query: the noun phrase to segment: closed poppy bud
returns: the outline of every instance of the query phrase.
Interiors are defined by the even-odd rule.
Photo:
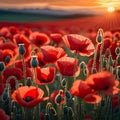
[[[29,86],[33,85],[32,84],[31,78],[29,76],[26,81],[26,85]]]
[[[92,68],[92,73],[94,73],[92,74],[97,73],[97,69],[96,68]]]
[[[5,62],[0,62],[0,72],[2,72],[3,71],[5,66],[4,63]]]
[[[32,56],[31,62],[31,66],[34,68],[38,66],[38,63],[37,56]]]
[[[118,65],[119,63],[120,65],[120,55],[118,55],[116,59]]]
[[[25,44],[19,44],[19,53],[20,55],[24,55],[26,51],[24,45]]]
[[[8,98],[4,101],[4,105],[8,105],[10,102],[11,101],[10,98]]]
[[[118,66],[117,69],[117,76],[119,80],[120,78],[120,66]]]
[[[60,103],[62,100],[62,96],[59,94],[58,94],[55,99],[55,103],[57,104],[61,104]]]
[[[109,65],[112,66],[113,66],[114,62],[113,61],[112,56],[109,56],[108,61]]]
[[[8,93],[6,92],[4,92],[2,96],[2,100],[5,101],[8,99]]]
[[[100,29],[98,31],[97,39],[96,37],[96,42],[99,44],[101,44],[103,39],[103,31],[104,30]]]
[[[66,79],[64,78],[61,82],[62,87],[65,87],[67,83]]]
[[[116,69],[114,68],[113,67],[112,72],[115,76],[116,74]]]
[[[106,68],[107,64],[107,59],[103,59],[103,68]]]
[[[10,56],[8,55],[5,59],[5,63],[9,63],[10,61]]]
[[[120,48],[118,47],[116,47],[115,52],[117,56],[120,52]]]
[[[98,35],[96,39],[97,44],[98,43],[101,43],[102,41],[102,36],[100,35]]]
[[[82,61],[79,66],[80,66],[81,69],[83,69],[87,66],[86,65],[84,61]]]
[[[66,91],[65,94],[68,99],[72,98],[72,97],[69,91]]]

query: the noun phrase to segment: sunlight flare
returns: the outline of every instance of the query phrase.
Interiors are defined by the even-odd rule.
[[[108,7],[107,10],[109,12],[114,12],[115,10],[115,8],[113,7]]]

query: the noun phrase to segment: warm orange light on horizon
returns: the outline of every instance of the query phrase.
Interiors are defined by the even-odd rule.
[[[107,10],[109,12],[114,12],[115,10],[115,8],[113,7],[108,7]]]

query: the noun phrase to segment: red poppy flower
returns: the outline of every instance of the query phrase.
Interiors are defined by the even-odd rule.
[[[50,42],[50,40],[48,36],[44,33],[36,32],[34,32],[30,34],[29,38],[32,44],[33,43],[35,46],[40,47],[43,45],[49,44]]]
[[[55,42],[56,43],[60,43],[62,40],[62,34],[58,33],[52,33],[51,35],[50,33],[51,40]]]
[[[19,80],[23,79],[23,71],[21,69],[14,67],[16,68],[12,67],[14,68],[8,68],[3,71],[4,82],[7,83],[5,82],[9,82],[7,80],[8,78],[13,76],[16,77],[17,80]],[[15,84],[16,86],[15,81],[12,77],[10,80],[10,82],[11,88],[15,88]]]
[[[6,50],[0,50],[1,55],[0,59],[2,59],[0,60],[4,62],[6,66],[8,66],[12,64],[13,64],[13,63],[15,60],[17,56],[18,55],[14,56],[14,52],[13,51],[9,49],[4,49]]]
[[[120,40],[120,32],[117,31],[113,33],[113,39],[115,39]]]
[[[55,73],[56,71],[54,67],[41,68],[40,70],[39,66],[37,69],[36,67],[37,75],[37,79],[38,77],[37,83],[40,84],[50,84],[54,82]]]
[[[78,76],[80,72],[80,67],[78,65],[78,59],[76,60],[75,58],[69,57],[63,57],[59,59],[56,61],[56,66],[59,71],[62,75],[69,76]]]
[[[58,47],[57,48],[53,46],[45,45],[47,46],[42,46],[41,49],[43,56],[43,57],[46,62],[51,62],[52,63],[53,62],[57,62],[55,61],[61,57],[65,56],[67,54],[65,52],[62,48]]]
[[[30,55],[31,53],[31,46],[30,42],[26,36],[22,34],[16,34],[16,36],[15,34],[13,39],[15,43],[15,44],[19,45],[20,44],[24,44],[25,48],[26,51],[24,56],[26,60]]]
[[[113,36],[111,31],[105,31],[104,34],[104,38],[112,38],[112,36]]]
[[[84,101],[91,104],[95,104],[99,103],[102,99],[102,97],[97,94],[93,93],[91,94],[89,94],[84,97]]]
[[[14,26],[11,26],[8,28],[11,34],[14,35],[19,33],[20,32],[18,28]]]
[[[21,34],[25,35],[25,36],[29,37],[32,32],[33,31],[29,28],[24,27],[19,29]]]
[[[105,53],[107,49],[108,47],[109,49],[112,44],[112,38],[104,38],[104,44],[102,54],[106,54]],[[99,52],[101,48],[101,44],[99,44],[98,49]],[[106,57],[108,57],[107,55]]]
[[[4,57],[3,52],[4,51],[0,50],[0,61],[4,61]]]
[[[48,99],[48,97],[43,98],[44,92],[42,89],[32,86],[28,87],[29,86],[22,86],[24,87],[19,87],[18,89],[13,92],[12,97],[18,104],[24,107],[31,108],[32,108],[37,105],[41,102]]]
[[[12,55],[14,56],[12,56],[15,60],[17,58],[18,54],[18,49],[16,45],[14,43],[10,42],[7,42],[3,44],[0,44],[0,50],[7,50],[5,49],[10,50],[12,51]],[[10,51],[10,53],[11,53],[11,52]]]
[[[101,71],[103,72],[97,72],[99,73],[92,74],[86,78],[86,81],[89,86],[94,89],[97,90],[101,91],[101,90],[106,92],[110,92],[111,94],[115,91],[113,90],[117,90],[113,88],[117,86],[116,84],[115,77],[112,73],[105,71]]]
[[[0,30],[0,37],[4,37],[6,39],[12,40],[12,35],[7,27],[2,27]]]
[[[89,87],[91,86],[87,85],[88,84],[84,81],[80,80],[75,80],[75,83],[74,81],[70,90],[70,93],[75,96],[77,96],[81,98],[83,98],[87,95],[93,93],[93,90]]]
[[[94,46],[91,40],[86,37],[85,37],[81,35],[74,34],[71,34],[63,36],[63,40],[68,48],[72,50],[76,50],[76,52],[83,56],[89,56],[93,54],[94,52]]]
[[[56,103],[56,97],[59,95],[61,95],[61,99],[60,104],[64,104],[65,101],[64,100],[65,95],[63,90],[61,89],[59,90],[57,90],[53,92],[50,96],[50,100],[54,103]]]
[[[94,93],[96,92],[92,89],[91,89],[89,85],[86,85],[88,84],[84,81],[80,80],[75,80],[75,81],[72,85],[71,90],[70,88],[70,93],[75,96],[77,96],[81,98],[83,98],[84,101],[91,104],[95,104],[100,102],[101,101],[101,97],[98,95],[96,94],[98,93]]]
[[[10,120],[9,116],[1,109],[0,110],[0,119],[3,120]]]
[[[38,52],[36,55],[38,60],[38,63],[40,67],[46,65],[48,63],[44,60],[42,52]]]

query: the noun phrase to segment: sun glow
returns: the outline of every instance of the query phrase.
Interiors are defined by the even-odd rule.
[[[115,8],[113,7],[108,7],[107,10],[109,12],[114,12],[115,10]]]

